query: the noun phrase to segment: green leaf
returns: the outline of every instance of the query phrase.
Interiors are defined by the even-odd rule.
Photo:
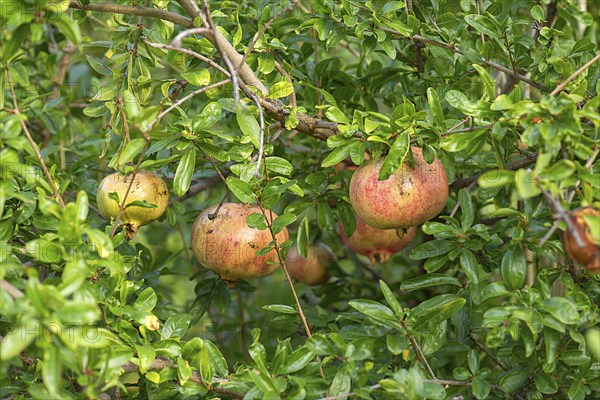
[[[531,12],[532,17],[538,22],[541,22],[545,20],[545,13],[543,9],[540,5],[537,4],[532,7]]]
[[[274,304],[272,305],[268,305],[261,307],[264,309],[268,311],[272,311],[274,312],[286,314],[290,314],[294,315],[298,313],[297,310],[292,307],[287,305]]]
[[[51,346],[44,351],[44,356],[42,368],[42,375],[44,383],[50,395],[55,398],[59,398],[59,387],[61,382],[62,368],[61,358],[58,347],[54,346]]]
[[[478,263],[475,257],[471,251],[467,249],[462,249],[460,257],[460,262],[461,268],[465,274],[468,278],[470,282],[477,284],[479,283],[479,274],[480,268]]]
[[[300,347],[293,352],[287,357],[285,361],[285,365],[278,371],[275,373],[283,374],[287,374],[291,373],[296,372],[304,368],[311,361],[315,358],[315,354],[312,351],[305,347]]]
[[[342,145],[336,148],[330,153],[327,156],[322,162],[321,166],[325,168],[331,167],[337,164],[345,159],[350,155],[351,149],[353,142],[349,142]]]
[[[490,392],[490,386],[488,382],[483,378],[479,376],[478,376],[473,379],[472,384],[473,393],[477,399],[486,399],[488,396]]]
[[[91,56],[86,54],[85,56],[90,66],[91,66],[93,70],[102,75],[107,76],[112,76],[113,74],[111,69],[107,67],[99,60]]]
[[[541,194],[541,190],[537,187],[536,182],[537,174],[535,170],[518,169],[520,170],[516,171],[514,177],[517,191],[521,199],[528,199],[537,196]]]
[[[410,253],[410,258],[414,260],[419,260],[426,259],[431,257],[438,256],[445,254],[456,248],[455,243],[451,241],[440,239],[430,241],[426,242],[414,248]]]
[[[534,376],[534,380],[536,387],[538,391],[544,394],[552,394],[558,392],[558,385],[555,379],[551,375],[541,373],[543,374],[537,374]]]
[[[343,226],[344,231],[347,237],[352,236],[356,228],[356,218],[351,204],[343,200],[339,199],[336,202],[336,207],[338,214]]]
[[[191,84],[195,86],[205,86],[209,84],[211,76],[209,70],[205,68],[200,68],[192,71],[189,71],[181,74],[183,78]]]
[[[581,366],[586,364],[590,362],[591,360],[590,356],[586,354],[586,352],[582,350],[568,350],[559,354],[559,359],[566,364],[570,366]]]
[[[49,19],[49,22],[56,26],[63,35],[70,40],[73,44],[77,45],[81,44],[82,39],[81,37],[80,26],[78,21],[70,17],[69,17],[67,13],[59,13],[61,14],[51,16],[53,17]]]
[[[483,33],[488,36],[492,38],[500,39],[500,35],[497,31],[497,27],[493,20],[486,16],[474,14],[464,16],[465,23],[466,22],[476,30]]]
[[[156,357],[156,352],[154,348],[148,345],[137,345],[135,346],[139,362],[140,372],[145,373],[149,368]]]
[[[260,126],[254,115],[247,109],[240,106],[236,113],[236,119],[241,130],[244,136],[248,138],[255,148],[259,148],[260,144]]]
[[[485,68],[477,64],[471,64],[477,71],[480,77],[484,87],[485,93],[490,101],[496,99],[495,86],[495,82],[494,82]]]
[[[403,281],[400,287],[401,290],[405,291],[409,291],[420,290],[424,288],[431,287],[437,287],[443,285],[450,285],[461,286],[460,282],[455,278],[447,275],[441,274],[432,273],[409,279]]]
[[[380,169],[378,176],[378,180],[386,180],[401,166],[410,148],[410,141],[409,130],[406,130],[400,134],[394,142]]]
[[[221,117],[222,113],[222,106],[217,101],[208,103],[203,109],[202,112],[194,117],[193,124],[194,131],[202,131],[210,129]]]
[[[256,197],[252,190],[252,187],[247,183],[239,179],[232,176],[228,176],[226,180],[227,186],[231,191],[241,202],[246,203],[251,203],[255,202]]]
[[[191,316],[188,314],[172,314],[162,326],[161,331],[161,338],[167,338],[174,337],[179,338],[183,336],[189,327],[191,320]]]
[[[288,213],[284,213],[276,218],[275,219],[272,224],[272,228],[274,233],[276,234],[280,232],[287,226],[291,224],[296,221],[297,217],[295,214]]]
[[[344,365],[340,368],[339,368],[329,388],[328,395],[331,396],[341,396],[338,398],[345,398],[348,393],[350,393],[351,387],[351,376],[348,368]]]
[[[600,244],[600,216],[588,214],[582,216],[586,224],[590,231],[591,236],[596,244]]]
[[[506,373],[501,377],[499,381],[499,385],[502,390],[507,393],[513,393],[523,386],[529,378],[529,372],[525,370],[511,370]]]
[[[432,324],[439,323],[446,320],[456,313],[459,309],[463,307],[466,302],[465,298],[459,298],[455,295],[451,294],[446,294],[444,295],[439,295],[423,302],[413,308],[409,318],[412,328],[415,329],[427,323]]]
[[[467,229],[471,227],[473,223],[475,213],[470,194],[465,189],[461,189],[458,194],[458,198],[462,213],[461,221],[461,225],[463,229]]]
[[[277,174],[288,176],[292,174],[293,170],[293,166],[289,161],[284,159],[280,157],[271,156],[265,158],[266,166],[268,170]]]
[[[446,129],[444,114],[438,96],[436,92],[433,88],[427,88],[427,97],[429,109],[434,125],[441,129]]]
[[[149,203],[149,202],[145,200],[139,201],[141,200],[137,200],[126,204],[124,208],[126,209],[131,207],[150,208],[157,208],[159,207],[155,204]]]
[[[375,301],[363,299],[358,299],[354,300],[350,300],[348,304],[353,308],[374,320],[392,328],[402,331],[402,328],[399,322],[399,320],[389,308],[382,304]]]
[[[182,196],[188,192],[191,182],[193,174],[195,169],[196,157],[196,150],[192,147],[185,152],[181,158],[177,167],[174,178],[173,185],[174,192],[176,196]]]
[[[269,88],[268,98],[272,99],[276,99],[285,97],[289,96],[293,93],[294,89],[293,84],[287,81],[282,81],[276,83]]]
[[[204,350],[207,351],[210,360],[215,369],[220,376],[224,378],[229,376],[228,364],[220,350],[209,340],[204,340]]]
[[[348,118],[347,117],[339,108],[335,106],[330,106],[325,113],[325,116],[331,121],[344,124],[348,124],[349,122]]]
[[[10,40],[5,40],[5,35],[3,38],[3,42],[2,51],[0,59],[3,61],[8,61],[18,50],[22,48],[25,38],[29,35],[30,31],[30,24],[23,24],[19,26],[12,32]],[[0,74],[0,75],[4,75],[4,71]],[[4,91],[5,87],[1,86]]]
[[[398,318],[402,318],[403,312],[402,307],[400,303],[393,294],[388,285],[382,280],[379,281],[381,291],[382,291],[385,299],[392,309],[394,313]]]
[[[122,165],[133,161],[134,157],[144,148],[145,144],[145,140],[140,138],[136,139],[132,139],[124,148],[119,157],[118,161],[118,165]]]
[[[140,294],[134,303],[134,308],[142,310],[148,312],[152,311],[155,307],[158,299],[156,294],[154,290],[150,286],[140,293]]]
[[[501,274],[507,286],[512,289],[517,289],[521,287],[525,281],[526,269],[526,259],[521,246],[511,246],[503,256],[501,264]]]
[[[298,250],[300,256],[306,258],[308,253],[308,249],[310,241],[309,229],[309,225],[308,218],[304,217],[300,224],[299,223],[296,239]]]
[[[483,173],[478,179],[478,183],[480,187],[486,189],[502,187],[513,183],[515,179],[515,175],[514,171],[504,170],[493,170]]]
[[[551,298],[544,300],[539,307],[542,310],[547,312],[560,321],[565,324],[569,325],[573,325],[577,323],[580,319],[578,311],[576,306],[571,301],[566,298],[562,297],[551,297]]]
[[[184,386],[190,378],[192,375],[192,370],[189,364],[189,362],[180,357],[178,357],[177,361],[178,377],[180,385]]]
[[[15,329],[10,331],[5,334],[2,341],[0,341],[0,360],[7,361],[17,356],[22,352],[36,339],[36,335],[30,332],[37,332],[40,328],[40,323],[36,321],[32,320],[30,321],[25,321],[15,327]]]
[[[57,317],[65,324],[81,324],[81,325],[93,323],[100,319],[100,311],[98,307],[95,303],[85,302],[69,302],[64,305],[58,310],[56,312]]]

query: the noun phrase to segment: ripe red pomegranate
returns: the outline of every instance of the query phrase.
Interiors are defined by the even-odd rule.
[[[413,147],[414,167],[410,166],[407,159],[399,169],[386,180],[382,181],[377,180],[384,158],[366,161],[355,171],[350,182],[349,193],[350,199],[355,211],[367,224],[377,228],[384,229],[408,228],[419,225],[434,217],[443,210],[447,201],[449,190],[446,173],[440,160],[436,157],[431,165],[424,160],[421,148]]]
[[[353,252],[369,257],[372,263],[378,261],[381,263],[386,263],[392,255],[398,252],[408,246],[416,236],[416,228],[412,227],[400,237],[395,229],[381,229],[375,228],[367,224],[356,214],[356,229],[350,237],[348,238],[340,221],[340,233],[343,241]]]
[[[297,246],[290,248],[286,256],[285,265],[288,271],[293,278],[308,285],[314,286],[322,284],[328,281],[330,276],[328,269],[329,265],[334,261],[335,257],[331,249],[326,245],[320,242],[309,246],[308,253],[306,258],[300,256]]]
[[[218,206],[210,207],[202,212],[197,218],[193,226],[191,242],[193,252],[197,260],[207,268],[218,273],[223,280],[232,282],[242,279],[258,278],[272,274],[280,266],[276,251],[272,250],[265,255],[257,256],[255,252],[268,246],[273,241],[269,229],[261,230],[248,227],[246,219],[252,213],[261,213],[261,209],[254,205],[231,203],[224,203],[214,216]],[[285,228],[276,235],[277,243],[281,244],[289,239],[288,232]],[[272,212],[272,219],[277,218],[276,214]],[[270,212],[266,211],[271,222]]]
[[[600,273],[600,244],[595,241],[590,228],[584,216],[600,217],[600,212],[592,208],[584,208],[571,212],[570,216],[576,231],[578,232],[580,238],[583,242],[583,247],[579,247],[575,238],[571,231],[567,229],[563,234],[563,241],[565,250],[571,259],[582,265],[589,270],[596,273]]]
[[[101,182],[96,195],[98,208],[102,215],[108,218],[116,218],[121,204],[125,199],[126,206],[119,217],[125,226],[127,238],[131,240],[137,232],[138,228],[160,218],[165,211],[168,204],[169,194],[166,184],[158,175],[145,171],[137,171],[132,185],[131,182],[132,174],[122,175],[116,173],[106,176]],[[144,201],[155,206],[154,208],[129,205],[135,201]],[[119,202],[110,196],[112,192],[117,193]],[[130,183],[132,187],[125,198]]]

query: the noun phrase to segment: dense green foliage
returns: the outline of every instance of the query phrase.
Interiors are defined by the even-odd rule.
[[[600,325],[600,278],[566,258],[559,234],[567,228],[562,212],[600,204],[600,163],[595,162],[600,138],[600,62],[585,65],[597,55],[600,30],[598,2],[567,0],[460,0],[381,1],[209,2],[213,24],[162,49],[186,28],[202,26],[203,18],[190,12],[192,1],[154,0],[84,1],[0,0],[0,366],[0,398],[197,398],[294,399],[339,398],[450,399],[455,398],[588,399],[600,396],[600,340],[594,327]],[[446,209],[436,219],[424,224],[412,246],[381,266],[351,252],[340,242],[339,223],[352,233],[356,220],[347,194],[351,170],[335,171],[338,162],[361,164],[367,151],[373,158],[386,157],[380,178],[386,177],[411,158],[410,144],[423,148],[426,159],[441,158],[452,190]],[[223,200],[256,203],[281,215],[268,228],[277,231],[287,226],[292,240],[271,245],[282,255],[295,242],[303,253],[316,239],[329,244],[337,255],[328,283],[316,287],[294,284],[313,337],[308,338],[283,269],[268,277],[228,286],[194,260],[190,250],[190,227],[199,212]],[[139,167],[164,177],[172,197],[163,219],[141,228],[134,240],[126,241],[124,230],[100,215],[94,198],[100,180],[112,172],[134,172]],[[232,54],[214,47],[214,28],[243,56],[249,69],[240,69],[238,90],[228,79]],[[169,11],[180,18],[143,16],[132,5]],[[267,220],[258,214],[247,223],[264,230]],[[600,222],[591,218],[593,235],[600,236]],[[553,90],[584,67],[563,89]]]

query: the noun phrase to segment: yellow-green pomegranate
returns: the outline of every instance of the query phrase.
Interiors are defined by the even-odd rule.
[[[166,184],[159,176],[147,171],[138,171],[133,179],[133,173],[125,175],[114,173],[104,178],[100,184],[97,193],[97,203],[99,211],[107,218],[116,218],[119,212],[120,205],[125,199],[125,207],[119,218],[124,224],[126,231],[126,236],[130,241],[135,235],[139,227],[150,223],[160,218],[165,211],[169,200],[169,194]],[[133,202],[145,202],[147,206],[137,205]],[[131,188],[127,196],[125,195],[131,183]],[[110,195],[115,192],[117,196]]]
[[[300,255],[297,246],[292,247],[288,252],[285,261],[285,265],[290,275],[295,279],[306,284],[313,286],[319,285],[328,281],[330,276],[328,269],[329,265],[334,261],[335,257],[331,249],[326,245],[322,243],[319,243],[309,246],[306,259]]]
[[[268,246],[272,241],[272,236],[268,229],[261,230],[249,227],[246,220],[249,215],[255,213],[261,214],[261,208],[248,204],[224,203],[218,210],[216,205],[203,211],[197,218],[192,229],[191,246],[196,259],[207,268],[217,273],[223,281],[234,282],[238,280],[263,277],[271,274],[280,267],[277,253],[274,249],[263,255],[257,255],[256,252]],[[277,243],[281,244],[289,239],[289,232],[285,228],[276,235]],[[268,221],[278,217],[275,213],[267,211]]]

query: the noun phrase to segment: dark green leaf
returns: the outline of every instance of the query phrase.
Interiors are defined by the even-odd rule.
[[[501,273],[504,281],[509,288],[514,289],[520,288],[524,283],[526,272],[526,259],[521,246],[512,246],[507,251],[502,258],[501,267]]]
[[[174,178],[173,185],[174,192],[176,196],[183,196],[189,189],[195,168],[196,156],[196,152],[195,148],[191,148],[185,152],[181,158],[177,167]]]
[[[428,287],[435,287],[443,285],[450,285],[461,286],[460,282],[455,278],[447,275],[432,273],[433,274],[428,274],[406,280],[403,281],[400,288],[404,291],[408,291],[419,290]]]

